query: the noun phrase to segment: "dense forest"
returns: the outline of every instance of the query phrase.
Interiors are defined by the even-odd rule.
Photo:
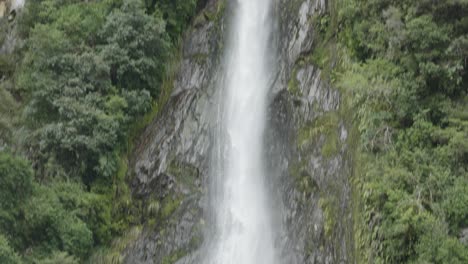
[[[134,139],[156,114],[170,94],[173,65],[177,63],[180,41],[194,16],[205,0],[29,0],[14,22],[21,42],[13,54],[0,54],[0,263],[10,264],[23,263],[58,264],[118,262],[119,252],[141,223],[139,204],[133,201],[126,181],[128,157],[132,150]],[[468,246],[461,241],[462,231],[468,227],[468,0],[335,0],[330,2],[329,13],[313,19],[324,44],[314,52],[315,63],[329,74],[330,82],[349,98],[346,103],[359,138],[354,151],[355,235],[357,263],[468,263]],[[0,44],[6,39],[8,19],[1,19],[0,24]]]
[[[25,41],[13,54],[0,56],[0,76],[2,80],[0,88],[0,154],[0,263],[77,263],[86,260],[96,249],[108,244],[113,238],[123,236],[129,227],[138,223],[137,205],[133,204],[125,182],[127,154],[131,149],[133,137],[149,118],[155,114],[167,95],[162,87],[169,74],[171,62],[176,60],[180,38],[197,9],[197,0],[115,0],[93,1],[69,0],[30,0],[15,21],[19,37]],[[0,39],[5,39],[7,21],[3,19]],[[104,251],[101,255],[112,254]]]
[[[334,71],[337,85],[350,94],[355,123],[360,136],[360,146],[356,155],[355,183],[360,207],[356,209],[356,241],[360,258],[358,263],[468,263],[468,248],[458,240],[462,230],[468,228],[468,0],[433,1],[429,0],[350,0],[339,2],[332,26],[343,56],[341,66]],[[326,17],[321,20],[328,24]]]

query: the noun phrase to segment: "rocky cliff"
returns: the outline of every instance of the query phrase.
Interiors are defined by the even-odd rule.
[[[12,53],[15,48],[19,46],[17,43],[16,22],[15,24],[16,17],[20,11],[25,1],[11,0],[0,0],[0,50],[0,54],[8,54]]]
[[[336,59],[332,58],[325,63],[317,61],[316,48],[324,45],[323,40],[318,37],[317,20],[323,17],[329,17],[332,10],[329,1],[322,0],[294,1],[283,0],[278,2],[277,7],[279,22],[278,33],[279,52],[277,81],[274,86],[270,111],[270,129],[267,130],[266,145],[270,147],[266,156],[270,158],[270,169],[275,178],[277,197],[281,197],[280,203],[282,207],[280,214],[282,233],[281,240],[284,258],[283,263],[353,263],[353,243],[350,175],[351,177],[351,165],[348,130],[350,125],[339,91],[330,85],[329,69],[334,67]]]
[[[319,43],[315,26],[316,18],[330,12],[327,0],[276,0],[274,10],[277,20],[274,41],[277,53],[272,56],[277,71],[272,80],[269,113],[269,126],[265,136],[272,196],[278,206],[275,220],[279,230],[277,246],[282,249],[283,263],[353,263],[353,257],[350,174],[351,168],[348,139],[349,122],[345,118],[340,92],[332,87],[314,59],[314,49]],[[141,202],[143,231],[136,241],[127,247],[124,253],[126,263],[201,263],[198,255],[202,252],[204,231],[209,223],[204,211],[209,204],[206,198],[211,151],[217,119],[220,76],[226,24],[230,6],[221,0],[209,0],[185,37],[179,71],[174,81],[173,94],[160,114],[146,129],[139,141],[132,159],[130,174],[132,192],[135,200]]]

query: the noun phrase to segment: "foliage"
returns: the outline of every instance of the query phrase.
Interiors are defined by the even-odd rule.
[[[420,1],[350,0],[341,8],[340,17],[343,27],[338,39],[345,46],[352,59],[343,69],[337,85],[350,94],[357,124],[361,137],[360,168],[356,173],[358,189],[365,213],[359,228],[367,227],[359,244],[364,244],[363,261],[373,263],[468,263],[467,246],[458,241],[458,235],[461,229],[468,227],[467,187],[468,183],[468,146],[466,142],[468,135],[468,96],[467,51],[466,38],[467,26],[465,14],[468,10],[468,1]]]
[[[79,263],[77,259],[72,256],[71,256],[64,252],[54,252],[51,256],[41,260],[37,263],[42,264],[77,264]]]
[[[28,163],[21,159],[12,156],[6,153],[0,153],[0,208],[3,210],[13,210],[31,194],[33,182],[33,172]]]
[[[0,151],[8,150],[22,155],[0,152],[0,235],[0,259],[0,263],[79,263],[89,258],[94,248],[103,248],[114,237],[123,235],[138,216],[132,214],[133,207],[126,181],[126,153],[130,152],[129,138],[135,137],[132,126],[153,108],[159,109],[171,90],[162,85],[172,58],[171,54],[197,8],[197,0],[183,1],[105,0],[101,1],[63,0],[30,0],[16,18],[17,29],[25,44],[12,55],[0,55]]]
[[[197,0],[144,0],[147,8],[153,13],[157,15],[163,14],[162,15],[167,24],[167,30],[173,41],[177,41],[181,36],[185,27],[186,27],[191,18],[195,12],[197,7]]]
[[[10,246],[7,239],[1,234],[0,235],[0,263],[9,264],[18,264],[22,263],[21,260],[17,254]]]
[[[52,158],[60,164],[69,175],[86,175],[85,182],[89,184],[97,177],[109,177],[117,171],[117,158],[114,152],[114,147],[125,138],[125,130],[132,118],[149,110],[150,102],[149,88],[155,90],[158,83],[138,81],[148,79],[152,72],[160,72],[164,70],[152,65],[161,65],[156,51],[167,52],[158,45],[162,32],[161,23],[153,20],[138,10],[137,2],[130,1],[122,6],[124,12],[116,11],[108,15],[107,19],[95,19],[101,8],[97,5],[95,12],[84,12],[81,17],[91,16],[90,20],[102,24],[94,26],[102,28],[100,32],[84,27],[84,32],[79,32],[82,27],[70,29],[76,17],[67,15],[72,9],[83,9],[81,3],[63,8],[64,15],[57,13],[58,19],[48,24],[38,24],[30,31],[28,44],[30,52],[26,52],[23,67],[19,77],[19,86],[31,94],[31,98],[26,110],[26,115],[35,131],[33,135],[39,144],[33,146],[37,151],[38,158],[42,159],[44,164]],[[83,45],[81,36],[74,41],[74,36],[82,34],[91,39],[103,39],[102,43],[96,47]],[[122,39],[134,38],[134,45],[124,45]],[[135,17],[137,22],[132,24],[130,20]]]
[[[138,1],[133,0],[124,2],[123,7],[109,15],[101,33],[102,38],[109,44],[102,48],[103,59],[110,65],[110,69],[112,84],[122,88],[126,88],[130,90],[150,91],[154,97],[159,93],[159,88],[165,69],[164,67],[169,47],[164,28],[165,24],[160,17],[146,15]]]

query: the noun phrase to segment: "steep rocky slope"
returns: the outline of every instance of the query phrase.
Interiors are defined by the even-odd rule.
[[[216,0],[210,0],[200,15],[196,18],[192,29],[188,32],[183,45],[183,53],[179,71],[175,80],[173,92],[165,108],[157,119],[149,126],[141,137],[134,156],[132,189],[135,197],[142,200],[143,208],[149,212],[146,220],[150,221],[153,216],[156,220],[155,225],[147,225],[142,235],[127,251],[126,263],[172,263],[185,256],[189,264],[195,256],[186,256],[201,245],[203,222],[202,214],[205,185],[209,169],[210,150],[212,146],[210,132],[215,127],[216,115],[216,82],[215,74],[219,69],[221,54],[224,23],[223,21],[224,3]]]
[[[270,159],[272,175],[276,176],[276,197],[281,197],[282,207],[280,219],[282,220],[282,247],[285,258],[284,263],[353,263],[353,251],[350,178],[351,172],[351,162],[349,152],[348,126],[340,92],[331,86],[314,60],[314,48],[320,46],[313,20],[330,12],[328,2],[323,1],[280,1],[277,6],[279,21],[279,44],[278,79],[273,90],[273,101],[271,105],[270,126],[267,135],[269,149],[267,155]]]
[[[23,3],[22,1],[10,0],[0,1],[0,54],[9,54],[13,52],[14,48],[18,46],[16,42],[17,42],[16,31],[16,24],[15,20],[17,15],[21,10]]]
[[[329,84],[312,57],[317,40],[314,18],[329,12],[326,0],[276,0],[274,12],[277,19],[274,41],[277,54],[272,54],[272,62],[276,67],[270,96],[269,123],[265,138],[266,152],[271,179],[269,188],[278,207],[275,219],[278,230],[277,246],[282,249],[283,263],[353,263],[353,255],[350,176],[351,172],[351,161],[349,153],[349,123],[345,117],[340,92]],[[185,37],[182,58],[171,98],[162,112],[143,133],[136,148],[131,165],[132,191],[135,199],[141,202],[145,227],[139,238],[125,250],[125,263],[200,263],[199,256],[202,252],[204,231],[210,224],[204,210],[210,205],[206,199],[211,149],[213,145],[217,116],[220,77],[225,30],[229,8],[222,0],[210,0],[205,8],[195,20],[192,28]]]

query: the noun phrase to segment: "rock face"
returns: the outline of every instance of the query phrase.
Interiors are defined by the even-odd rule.
[[[278,53],[273,58],[276,71],[272,78],[268,126],[265,137],[265,155],[268,159],[271,196],[277,206],[275,221],[278,231],[277,246],[281,249],[282,263],[354,263],[350,184],[351,162],[348,147],[348,121],[344,119],[340,93],[326,81],[320,69],[312,61],[303,59],[313,53],[316,40],[313,17],[328,12],[327,0],[275,0],[275,15],[277,19],[274,41]],[[217,119],[220,76],[226,19],[225,2],[221,0],[209,0],[206,7],[195,20],[192,30],[185,37],[183,56],[174,86],[174,91],[168,103],[162,112],[144,132],[133,155],[131,188],[135,199],[141,201],[143,210],[148,212],[144,216],[145,227],[140,237],[125,250],[125,263],[202,263],[200,258],[207,222],[204,212],[209,203],[206,201],[210,159]]]
[[[144,208],[155,212],[146,219],[156,221],[155,226],[147,225],[138,240],[125,251],[125,263],[186,263],[197,263],[196,254],[189,254],[200,247],[204,228],[202,214],[204,206],[203,199],[206,193],[206,182],[209,169],[210,152],[213,145],[211,133],[216,125],[216,115],[218,90],[216,77],[220,67],[224,25],[224,1],[209,0],[206,7],[195,20],[193,27],[185,36],[180,67],[174,83],[173,94],[160,115],[144,132],[134,154],[132,190],[135,198],[141,200]]]
[[[3,1],[0,1],[0,19],[4,17],[7,13],[8,8],[7,7],[7,2]]]
[[[322,0],[278,0],[277,7],[279,20],[278,35],[279,51],[277,80],[274,86],[270,111],[270,128],[267,132],[265,145],[270,147],[265,155],[269,158],[271,175],[275,177],[273,190],[279,198],[281,226],[281,241],[284,259],[282,263],[354,263],[353,229],[351,203],[351,163],[348,140],[348,131],[349,121],[344,118],[340,92],[329,84],[321,71],[310,58],[313,53],[317,38],[313,23],[313,18],[329,13],[328,1]]]
[[[19,41],[17,37],[16,26],[15,20],[17,15],[21,12],[21,9],[24,5],[24,1],[14,0],[0,0],[0,54],[11,54],[14,50],[16,48],[22,44],[17,42]]]

